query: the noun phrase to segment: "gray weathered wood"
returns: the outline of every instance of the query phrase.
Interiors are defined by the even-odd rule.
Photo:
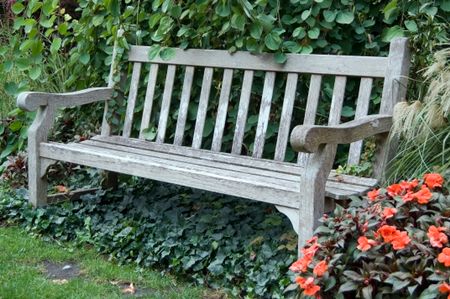
[[[410,52],[407,38],[399,38],[393,40],[390,45],[388,60],[385,76],[381,103],[380,106],[380,113],[385,114],[392,114],[395,104],[405,99],[407,86],[410,63]],[[388,134],[380,134],[377,139],[377,148],[374,165],[374,173],[375,177],[381,180],[382,179],[387,165],[395,153],[397,141],[392,139],[389,144]]]
[[[315,75],[311,75],[311,76],[308,94],[307,100],[307,104],[305,110],[305,114],[303,124],[308,125],[314,125],[320,96],[322,77],[321,75]],[[298,155],[298,164],[301,166],[306,166],[307,160],[310,154],[301,152]]]
[[[47,141],[48,133],[52,126],[54,118],[55,108],[51,105],[46,106],[41,106],[38,110],[36,117],[28,130],[28,179],[29,201],[35,207],[43,206],[47,204],[47,181],[45,176],[45,172],[42,172],[44,162],[40,150],[40,144]]]
[[[197,149],[201,147],[204,125],[205,124],[207,108],[210,94],[213,74],[213,68],[205,68],[204,73],[201,90],[198,109],[196,122],[194,132],[192,147]]]
[[[311,153],[318,151],[321,144],[346,144],[382,133],[388,132],[392,126],[392,116],[388,115],[370,115],[352,121],[337,125],[329,126],[307,125],[303,125],[295,127],[291,135],[291,144],[294,150]]]
[[[285,154],[290,132],[290,127],[294,104],[297,86],[298,76],[297,74],[290,73],[288,75],[285,89],[285,93],[281,115],[276,146],[274,159],[279,161],[283,161],[285,157]]]
[[[214,130],[211,151],[220,151],[221,149],[223,136],[228,109],[228,105],[230,97],[230,93],[232,84],[233,74],[233,70],[229,69],[225,69],[224,71],[218,107],[215,126]]]
[[[190,98],[193,81],[194,73],[194,67],[186,67],[181,96],[177,122],[174,140],[174,145],[182,145],[184,136],[185,126],[187,118],[189,102]]]
[[[242,146],[245,130],[247,119],[248,109],[249,105],[253,79],[254,72],[250,70],[245,70],[244,75],[243,81],[239,103],[237,119],[236,120],[236,125],[234,134],[232,148],[231,153],[238,155],[240,155],[242,150]]]
[[[372,88],[373,78],[361,78],[357,103],[355,114],[355,119],[363,117],[367,115],[369,110],[370,99]],[[355,165],[359,164],[363,141],[361,140],[351,144],[350,146],[347,164],[350,165]]]
[[[336,76],[333,91],[332,99],[329,116],[328,121],[328,125],[336,125],[340,123],[341,113],[344,100],[346,82],[347,78],[342,76]]]
[[[169,114],[170,106],[172,95],[176,70],[176,66],[172,65],[169,65],[167,71],[164,90],[163,94],[160,114],[158,126],[156,141],[158,143],[163,143],[165,138],[167,127],[167,123]]]
[[[214,50],[192,49],[185,50],[179,49],[174,49],[175,53],[174,57],[168,60],[164,60],[158,56],[150,59],[148,53],[150,47],[142,46],[132,46],[130,50],[129,57],[129,61],[150,62],[164,64],[187,65],[203,67],[213,67],[234,69],[255,70],[259,70],[273,72],[306,73],[329,75],[356,76],[377,77],[381,78],[384,77],[387,63],[387,59],[383,57],[355,56],[341,55],[314,55],[286,54],[287,60],[285,64],[280,64],[275,61],[273,54],[266,54],[254,55],[248,52],[238,51],[231,54],[225,50]]]
[[[144,133],[146,129],[148,129],[149,124],[151,116],[153,105],[155,90],[156,89],[157,77],[159,66],[158,64],[152,64],[150,67],[149,75],[148,79],[146,92],[143,111],[141,122],[139,138],[144,140]]]
[[[91,88],[75,92],[61,93],[28,92],[23,92],[18,95],[17,100],[17,106],[26,111],[34,111],[43,106],[51,106],[55,109],[82,105],[96,102],[109,100],[111,98],[113,90],[107,87],[100,87],[96,88]]]
[[[267,72],[265,76],[263,91],[260,106],[258,122],[256,130],[256,134],[253,149],[253,157],[257,158],[261,158],[262,156],[265,142],[265,138],[270,114],[270,110],[274,88],[275,80],[276,73],[272,72]]]
[[[136,101],[138,91],[139,81],[141,70],[142,63],[138,62],[134,64],[133,69],[130,85],[130,89],[128,98],[127,105],[126,113],[124,123],[122,135],[125,137],[130,137],[132,128],[134,112]]]

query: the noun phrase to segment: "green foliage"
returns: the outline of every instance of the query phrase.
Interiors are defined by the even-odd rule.
[[[154,184],[144,180],[139,180],[137,185],[125,186],[116,192],[100,192],[96,195],[87,195],[80,200],[33,210],[26,202],[26,191],[22,189],[0,192],[0,221],[20,223],[29,232],[62,241],[73,240],[81,244],[90,244],[98,251],[122,263],[135,264],[144,267],[160,267],[183,277],[187,277],[199,284],[215,288],[224,288],[236,296],[275,298],[282,297],[283,290],[290,282],[286,275],[288,265],[293,262],[296,256],[297,238],[287,218],[277,212],[269,205],[176,187],[172,185]]]
[[[403,182],[374,191],[362,199],[354,198],[348,208],[336,207],[333,216],[321,218],[322,224],[317,228],[314,236],[302,250],[304,255],[289,269],[298,273],[296,280],[301,288],[294,284],[289,289],[298,290],[299,298],[306,298],[305,293],[308,288],[303,279],[312,278],[313,284],[320,287],[316,294],[323,298],[435,298],[439,297],[438,286],[442,283],[449,283],[450,269],[438,256],[449,246],[448,241],[450,234],[450,196],[448,191],[450,186],[448,179],[443,183],[428,177],[420,181]],[[322,261],[326,264],[325,271],[318,271],[317,264]],[[434,178],[441,176],[434,174]],[[427,187],[421,185],[426,183]]]

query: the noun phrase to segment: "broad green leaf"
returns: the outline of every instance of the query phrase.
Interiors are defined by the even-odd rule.
[[[304,20],[306,20],[311,14],[311,9],[310,9],[303,11],[301,15],[301,19]]]
[[[161,52],[161,47],[158,45],[154,45],[152,46],[151,46],[148,52],[148,58],[151,60],[155,59],[159,54],[160,50]]]
[[[342,116],[346,117],[350,117],[354,116],[355,112],[355,111],[352,107],[348,106],[344,106],[342,109]]]
[[[42,70],[40,66],[34,66],[29,72],[29,76],[32,80],[36,80],[40,75]]]
[[[231,25],[232,27],[241,31],[243,31],[245,26],[245,16],[240,14],[234,14],[231,20]]]
[[[172,59],[175,55],[175,49],[173,48],[165,48],[161,50],[159,54],[162,60],[166,61]]]
[[[58,32],[62,35],[66,35],[67,33],[68,28],[68,24],[66,23],[62,23],[58,25]]]
[[[81,53],[79,60],[82,64],[87,65],[89,63],[90,59],[90,54],[88,53],[83,53],[82,55]]]
[[[418,27],[415,21],[413,20],[408,20],[404,22],[405,26],[410,32],[414,32],[414,33],[418,32]]]
[[[17,15],[21,13],[25,8],[25,7],[21,2],[18,2],[14,3],[11,7],[11,11],[12,9],[13,13]]]
[[[392,0],[385,6],[383,10],[384,16],[385,19],[389,19],[394,10],[398,9],[397,8],[398,1],[396,0]]]
[[[306,30],[302,27],[297,27],[293,32],[293,37],[300,39],[304,38],[306,35]]]
[[[382,31],[381,37],[383,42],[389,42],[393,39],[397,37],[403,37],[404,35],[404,30],[398,25],[393,26]]]
[[[230,15],[231,10],[230,9],[230,5],[228,1],[223,1],[225,2],[221,2],[218,6],[217,4],[216,10],[216,14],[222,17],[226,17]]]
[[[103,23],[104,17],[101,15],[95,15],[92,19],[92,24],[96,27],[97,27]]]
[[[260,38],[263,31],[263,27],[258,23],[253,23],[250,27],[250,34],[254,39],[258,40]]]
[[[318,38],[320,33],[320,29],[316,27],[317,28],[314,28],[308,31],[308,37],[311,39],[316,39]]]
[[[21,129],[23,124],[22,121],[18,120],[15,120],[9,124],[9,128],[12,132],[16,132],[20,130]]]
[[[287,57],[284,53],[278,52],[276,54],[275,52],[274,58],[276,62],[282,64],[286,62],[287,58]]]
[[[52,27],[56,18],[56,16],[53,16],[48,19],[41,18],[39,22],[40,25],[45,28],[49,28]]]
[[[52,42],[51,47],[50,45],[50,50],[51,54],[56,54],[59,50],[61,46],[62,42],[62,39],[60,38],[55,38]]]
[[[265,44],[269,50],[278,50],[282,41],[282,39],[276,33],[272,32],[265,36]]]
[[[333,22],[335,19],[337,15],[337,12],[335,11],[325,10],[323,13],[323,14],[325,21],[329,22]]]
[[[336,18],[336,22],[340,24],[348,24],[352,23],[354,19],[354,15],[353,12],[349,11],[339,11],[337,14]]]

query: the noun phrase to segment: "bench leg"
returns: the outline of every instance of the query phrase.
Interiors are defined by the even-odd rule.
[[[40,143],[48,141],[47,140],[48,133],[53,123],[54,109],[50,106],[43,106],[39,108],[35,118],[28,131],[28,173],[29,199],[30,203],[35,207],[43,206],[47,204],[47,182],[45,176],[46,170],[50,164],[50,160],[41,157],[39,151]]]

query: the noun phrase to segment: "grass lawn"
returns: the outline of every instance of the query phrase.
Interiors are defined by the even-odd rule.
[[[221,294],[184,283],[176,282],[174,278],[155,271],[146,270],[138,271],[132,266],[120,266],[109,261],[92,250],[75,248],[71,250],[32,237],[22,230],[16,227],[0,227],[0,299],[21,298],[122,298],[223,298]]]

